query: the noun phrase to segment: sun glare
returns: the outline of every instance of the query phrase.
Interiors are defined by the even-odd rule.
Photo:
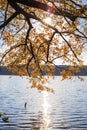
[[[44,19],[45,23],[50,24],[52,23],[52,21],[50,17],[48,17]]]

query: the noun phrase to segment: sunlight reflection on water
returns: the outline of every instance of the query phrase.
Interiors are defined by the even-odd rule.
[[[40,128],[40,130],[52,130],[52,125],[51,118],[49,112],[50,114],[50,103],[48,97],[49,96],[47,92],[43,92],[43,106],[42,104],[43,108],[42,119],[43,123]]]

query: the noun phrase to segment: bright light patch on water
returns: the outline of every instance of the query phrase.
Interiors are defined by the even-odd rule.
[[[48,97],[48,93],[46,92],[44,92],[43,95],[43,111],[44,115],[47,115],[49,107]]]
[[[51,119],[49,112],[50,112],[50,108],[49,99],[48,101],[49,94],[47,92],[43,92],[43,116],[42,117],[43,123],[40,128],[40,130],[52,130],[52,126]]]

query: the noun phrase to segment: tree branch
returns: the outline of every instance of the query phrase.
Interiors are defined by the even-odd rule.
[[[7,24],[13,20],[18,14],[18,12],[13,13],[5,22],[4,20],[4,23],[0,25],[0,29],[1,29],[6,26],[7,26]]]
[[[3,60],[9,52],[15,49],[16,48],[20,47],[21,46],[25,46],[25,44],[18,44],[20,45],[15,45],[13,46],[5,52],[5,53],[2,57],[0,61],[0,65],[1,64]]]
[[[78,61],[80,61],[77,56],[75,52],[74,51],[71,46],[61,33],[60,34],[60,35],[67,44],[74,55]]]
[[[72,21],[76,21],[75,20],[78,16],[77,14],[77,16],[72,13],[73,12],[68,12],[65,10],[63,10],[59,8],[55,8],[55,6],[52,7],[47,5],[47,4],[42,3],[34,0],[30,1],[32,0],[14,0],[16,1],[12,0],[8,0],[9,4],[14,8],[15,5],[12,3],[18,3],[31,7],[35,8],[40,9],[49,13],[51,13],[55,15],[59,15],[65,17],[66,17]],[[19,11],[19,8],[16,8],[16,11]]]

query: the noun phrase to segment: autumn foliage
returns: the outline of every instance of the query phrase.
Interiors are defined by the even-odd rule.
[[[32,87],[36,88],[42,91],[44,90],[49,91],[54,91],[44,85],[47,81],[50,76],[54,76],[55,64],[57,60],[57,64],[61,59],[61,64],[66,64],[70,65],[69,67],[61,72],[62,78],[63,79],[67,79],[65,78],[71,79],[74,74],[79,72],[81,67],[85,66],[83,64],[83,59],[82,61],[81,55],[85,48],[85,46],[87,42],[87,5],[86,5],[84,0],[0,0],[0,32],[1,44],[3,51],[0,52],[1,62],[0,60],[1,65],[2,65],[6,66],[8,70],[10,70],[14,73],[16,73],[21,76],[25,75],[31,77],[28,79],[32,82]],[[44,72],[46,75],[46,77],[44,77]],[[80,77],[77,78],[81,79]]]

